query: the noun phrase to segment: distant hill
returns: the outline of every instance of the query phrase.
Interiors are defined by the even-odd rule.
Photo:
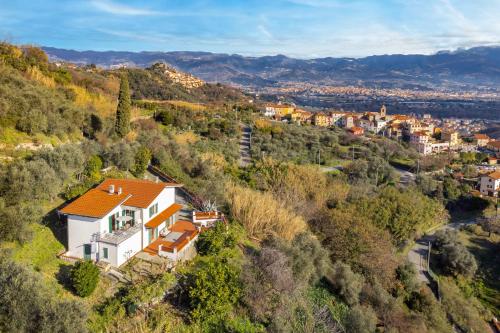
[[[340,58],[296,59],[284,56],[245,57],[240,55],[218,54],[203,52],[154,52],[78,51],[44,47],[52,61],[62,60],[80,64],[94,64],[107,68],[123,65],[134,67],[148,67],[157,62],[165,62],[178,69],[189,73],[209,82],[218,82],[247,87],[263,87],[298,82],[331,85],[357,85],[369,87],[422,89],[447,88],[457,90],[467,89],[498,90],[500,83],[500,47],[479,47],[463,50],[439,52],[433,55],[384,55],[361,58]]]

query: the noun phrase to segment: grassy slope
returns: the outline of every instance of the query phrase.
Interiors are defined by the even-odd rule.
[[[13,259],[18,262],[30,267],[35,271],[39,273],[45,284],[47,285],[60,297],[71,299],[77,299],[70,289],[68,275],[72,264],[58,258],[57,255],[64,251],[65,247],[62,242],[58,239],[58,234],[63,234],[65,230],[58,222],[56,216],[53,212],[63,201],[59,200],[45,206],[47,214],[43,224],[35,224],[31,226],[33,234],[31,240],[21,245],[15,242],[4,242],[0,244],[0,250],[5,250],[10,252]],[[90,306],[97,303],[102,299],[102,295],[109,295],[113,289],[111,281],[102,277],[96,291],[88,298],[83,301]]]
[[[469,232],[461,232],[460,237],[463,242],[475,257],[478,262],[479,267],[478,274],[483,282],[483,284],[475,283],[473,287],[478,298],[483,304],[493,312],[496,317],[500,317],[500,254],[499,249],[500,235],[493,234],[489,238],[487,233],[483,232],[476,234]]]

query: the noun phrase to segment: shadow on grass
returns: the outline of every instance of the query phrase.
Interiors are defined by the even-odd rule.
[[[63,245],[67,248],[67,226],[66,221],[59,217],[57,211],[62,207],[57,207],[45,215],[42,220],[42,224],[50,229],[57,240]]]
[[[74,265],[66,264],[60,264],[59,266],[59,270],[55,275],[56,280],[57,279],[58,283],[62,285],[65,289],[73,293],[74,293],[74,290],[71,283],[71,270],[73,266]]]

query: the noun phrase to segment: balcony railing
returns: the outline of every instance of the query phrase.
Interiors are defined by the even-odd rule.
[[[142,230],[142,224],[136,220],[133,226],[127,224],[119,230],[115,230],[111,233],[107,233],[99,236],[98,241],[101,241],[114,244],[118,244],[122,242],[136,234]]]

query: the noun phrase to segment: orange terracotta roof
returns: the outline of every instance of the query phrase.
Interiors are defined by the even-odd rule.
[[[170,227],[169,228],[170,231],[175,232],[179,232],[192,231],[196,230],[196,226],[191,222],[187,221],[177,221],[175,224]]]
[[[143,208],[147,208],[165,187],[178,187],[183,185],[175,183],[154,182],[146,180],[130,179],[105,179],[97,188],[107,191],[110,185],[114,185],[116,191],[121,187],[123,193],[131,194],[131,197],[123,204],[129,206]]]
[[[182,209],[182,205],[175,203],[174,203],[145,224],[145,227],[150,228],[155,228],[157,227],[177,212]]]
[[[162,250],[168,252],[173,252],[174,248],[178,251],[181,251],[198,233],[198,231],[193,223],[186,221],[179,221],[169,228],[171,232],[179,232],[183,233],[175,242],[171,242],[164,239],[160,237],[145,248],[143,251],[151,255],[158,255],[158,251],[160,246],[162,246]]]
[[[491,146],[496,148],[500,148],[500,141],[490,141],[488,144],[488,146]]]
[[[411,119],[411,117],[404,115],[394,115],[393,118],[399,120],[407,120]]]
[[[127,193],[117,194],[110,194],[105,190],[96,188],[88,191],[77,199],[60,210],[61,213],[66,214],[76,215],[99,218],[103,217],[116,207],[125,201],[131,196]]]
[[[196,212],[196,219],[198,220],[202,220],[215,219],[220,217],[220,213],[217,211],[211,211],[209,212]]]
[[[499,180],[500,178],[500,171],[495,171],[493,172],[489,174],[488,173],[488,177],[493,178],[491,179]]]
[[[490,139],[489,136],[488,136],[485,134],[474,134],[474,138],[478,140],[488,140]]]
[[[145,180],[129,179],[107,179],[95,188],[88,191],[77,199],[59,211],[64,214],[77,215],[91,217],[103,217],[117,206],[122,204],[128,206],[143,208],[147,208],[165,187],[178,187],[183,185],[175,183],[165,183],[161,182],[157,183]],[[108,190],[110,185],[114,185],[114,194],[109,194]],[[122,188],[122,193],[118,194],[118,188]]]
[[[354,126],[355,127],[351,127],[350,130],[351,132],[360,131],[364,131],[363,128]]]

